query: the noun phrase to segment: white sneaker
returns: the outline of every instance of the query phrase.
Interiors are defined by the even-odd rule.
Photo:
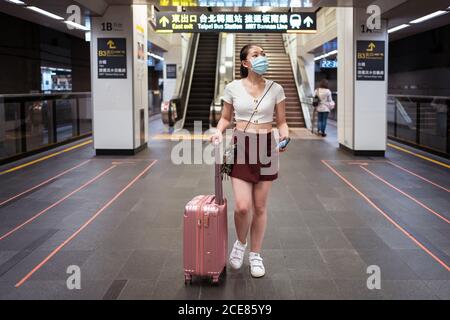
[[[240,269],[242,266],[244,258],[244,256],[247,244],[243,244],[238,240],[236,240],[231,253],[230,255],[229,262],[233,269]]]
[[[255,278],[259,278],[264,276],[265,274],[265,269],[263,264],[263,260],[259,253],[250,252],[249,256],[250,270],[251,276]]]

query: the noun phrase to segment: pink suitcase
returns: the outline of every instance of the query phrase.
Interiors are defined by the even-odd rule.
[[[195,197],[185,205],[184,222],[184,241],[183,245],[184,253],[184,266],[185,284],[192,283],[192,276],[211,277],[214,284],[218,284],[221,274],[226,272],[227,250],[228,241],[227,214],[227,200],[223,197],[222,180],[220,173],[220,166],[217,161],[219,152],[216,144],[215,151],[216,156],[215,173],[215,195],[199,195]]]

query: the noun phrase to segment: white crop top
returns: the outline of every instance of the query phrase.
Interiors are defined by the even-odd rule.
[[[251,122],[256,124],[261,123],[271,123],[273,120],[273,116],[275,105],[286,99],[283,87],[279,84],[271,80],[266,80],[265,88],[262,94],[256,99],[247,92],[241,79],[239,79],[227,84],[224,90],[223,100],[234,106],[234,115],[236,120],[241,120],[248,121],[261,98],[262,98],[273,82],[274,83],[258,107],[256,112],[252,118]]]

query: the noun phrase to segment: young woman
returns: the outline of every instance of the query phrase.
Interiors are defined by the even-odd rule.
[[[329,84],[327,79],[322,79],[319,84],[319,88],[315,90],[315,96],[319,97],[320,102],[317,107],[318,117],[318,134],[324,137],[326,136],[325,130],[326,132],[327,119],[330,111],[334,108],[335,104],[332,98],[332,94],[329,88]]]
[[[265,269],[261,255],[262,244],[266,228],[267,218],[267,199],[272,183],[278,176],[278,152],[284,152],[286,148],[277,150],[277,147],[272,126],[274,109],[276,113],[276,123],[281,141],[289,137],[289,131],[285,116],[285,95],[282,86],[261,76],[268,70],[268,63],[266,55],[261,47],[251,44],[243,47],[240,52],[241,65],[240,69],[241,79],[235,80],[227,85],[224,92],[224,105],[220,121],[217,126],[217,131],[211,138],[211,142],[222,141],[222,134],[230,124],[234,111],[236,123],[232,139],[237,144],[233,168],[230,174],[235,202],[235,208],[234,215],[237,239],[230,254],[229,261],[232,268],[239,269],[243,265],[244,255],[247,245],[247,237],[250,232],[250,247],[249,260],[251,275],[255,277],[261,277],[265,275]],[[251,116],[257,105],[256,112]]]

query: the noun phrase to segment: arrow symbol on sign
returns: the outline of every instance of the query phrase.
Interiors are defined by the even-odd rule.
[[[304,23],[309,29],[313,23],[314,25],[314,21],[309,15],[308,17],[304,19]]]
[[[169,20],[166,16],[162,16],[164,17],[160,18],[159,23],[165,28],[170,21]]]
[[[107,43],[107,44],[109,47],[109,49],[116,49],[116,48],[115,44],[113,40],[109,40]]]
[[[368,47],[367,51],[371,52],[375,49],[376,45],[372,42],[371,42]]]

